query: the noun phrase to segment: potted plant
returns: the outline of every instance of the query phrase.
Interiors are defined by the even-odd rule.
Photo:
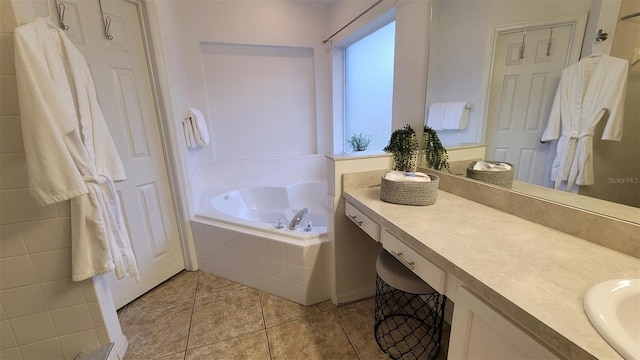
[[[436,131],[430,127],[425,125],[424,128],[423,140],[424,162],[426,166],[437,170],[449,172],[448,155],[438,136]]]
[[[352,134],[348,141],[352,151],[365,151],[372,140],[372,138],[370,135],[363,132],[356,134]]]
[[[395,130],[392,134],[388,145],[383,150],[394,154],[395,170],[409,172],[415,172],[418,146],[418,141],[414,130],[407,124],[404,128]]]

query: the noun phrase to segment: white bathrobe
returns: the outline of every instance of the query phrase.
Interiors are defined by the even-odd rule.
[[[48,20],[39,19],[15,29],[15,45],[16,73],[19,96],[22,127],[27,164],[30,191],[41,204],[45,205],[71,199],[72,249],[72,280],[79,281],[115,270],[118,279],[124,278],[127,272],[133,281],[139,281],[136,261],[132,250],[113,182],[127,179],[124,170],[100,109],[92,77],[85,59],[60,28]]]
[[[573,185],[590,185],[594,183],[594,176],[592,152],[594,131],[599,121],[608,113],[608,119],[602,135],[603,140],[620,141],[623,127],[623,114],[628,65],[627,61],[604,54],[587,57],[563,70],[561,78],[551,111],[548,123],[541,140],[546,141],[558,139],[557,152],[552,166],[551,180],[555,182],[555,188],[559,188],[562,182],[567,182],[567,191],[571,191]]]

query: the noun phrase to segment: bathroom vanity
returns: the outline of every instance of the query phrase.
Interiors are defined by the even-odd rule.
[[[371,238],[397,257],[436,290],[444,294],[455,303],[449,349],[449,358],[522,358],[617,359],[622,358],[595,330],[583,311],[582,296],[589,287],[604,280],[622,278],[636,278],[640,276],[640,260],[636,258],[441,190],[435,204],[430,206],[404,206],[380,201],[380,187],[344,188],[345,215]]]

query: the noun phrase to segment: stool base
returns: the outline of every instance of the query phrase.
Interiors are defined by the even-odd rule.
[[[436,292],[428,294],[412,294],[396,289],[388,284],[377,275],[376,284],[375,319],[374,334],[380,349],[393,359],[433,359],[438,354],[440,347],[444,317],[444,308],[446,301],[446,297]]]

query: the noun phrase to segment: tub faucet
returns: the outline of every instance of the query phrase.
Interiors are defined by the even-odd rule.
[[[296,230],[298,227],[304,216],[307,214],[308,210],[307,208],[303,208],[295,214],[288,227],[291,230]]]

